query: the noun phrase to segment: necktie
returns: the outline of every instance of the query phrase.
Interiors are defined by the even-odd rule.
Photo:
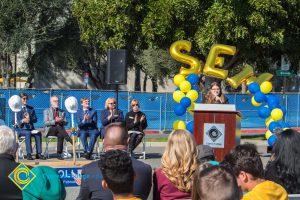
[[[54,111],[54,118],[58,117],[58,112],[56,108]]]

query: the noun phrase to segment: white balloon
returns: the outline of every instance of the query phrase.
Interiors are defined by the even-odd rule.
[[[17,112],[21,111],[22,107],[21,99],[19,95],[15,95],[11,96],[8,102],[10,108],[13,112]]]
[[[69,97],[65,100],[65,106],[68,112],[71,113],[76,113],[78,109],[78,103],[77,99],[73,96]]]

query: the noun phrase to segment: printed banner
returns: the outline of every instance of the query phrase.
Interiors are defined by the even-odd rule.
[[[225,136],[225,124],[208,123],[204,123],[204,133],[203,144],[211,146],[213,148],[224,148]]]

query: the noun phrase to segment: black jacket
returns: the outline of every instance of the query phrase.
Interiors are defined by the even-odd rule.
[[[138,131],[143,132],[144,128],[145,130],[147,126],[147,122],[146,115],[142,112],[140,111],[136,112],[131,111],[127,113],[125,119],[126,126],[128,131]],[[142,116],[143,114],[145,117],[145,119],[141,122],[140,123],[140,119]],[[137,115],[137,123],[134,123],[135,115]]]
[[[99,160],[85,165],[82,169],[82,176],[80,190],[77,200],[86,200],[90,199],[105,200],[113,200],[113,197],[111,191],[107,189],[107,190],[103,189],[101,183],[103,179],[102,174],[98,165]],[[132,158],[132,163],[134,171],[136,175],[134,183],[134,194],[135,196],[144,200],[147,200],[149,194],[152,186],[152,170],[151,166],[142,162]]]
[[[0,154],[0,166],[1,164],[0,171],[0,200],[8,200],[13,199],[15,200],[22,199],[22,191],[13,183],[11,179],[8,178],[8,175],[20,164],[16,162],[15,161],[12,155],[6,154]]]

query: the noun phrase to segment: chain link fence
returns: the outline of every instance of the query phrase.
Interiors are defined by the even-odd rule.
[[[39,121],[35,124],[36,128],[43,127],[43,110],[50,107],[50,97],[56,95],[60,100],[60,108],[65,109],[64,100],[70,96],[76,97],[78,101],[83,97],[88,97],[91,101],[91,107],[97,110],[98,116],[98,126],[101,127],[100,118],[100,114],[104,107],[106,99],[110,97],[116,97],[116,93],[113,91],[87,90],[54,90],[50,89],[38,90],[39,89],[29,90],[1,89],[0,92],[0,118],[4,120],[7,125],[12,126],[13,114],[8,105],[8,99],[13,95],[17,95],[21,93],[25,93],[29,95],[28,105],[34,106]],[[130,102],[134,99],[140,100],[140,110],[146,114],[148,122],[148,130],[168,130],[172,129],[173,121],[179,119],[187,122],[193,120],[193,116],[187,112],[185,115],[179,117],[175,115],[173,109],[176,103],[173,100],[172,93],[149,93],[141,92],[119,91],[119,98],[118,107],[123,111],[124,115],[130,110]],[[265,127],[265,120],[260,118],[258,115],[258,108],[251,105],[251,96],[246,94],[238,94],[227,94],[230,104],[235,104],[237,109],[242,113],[242,128],[261,128]],[[299,118],[300,100],[299,93],[292,93],[290,94],[286,94],[284,99],[282,94],[274,94],[280,98],[281,106],[285,100],[285,105],[287,112],[285,119],[292,127],[299,127]],[[203,94],[201,94],[197,102],[201,102]],[[70,123],[71,118],[68,112],[67,117]],[[71,123],[66,127],[69,128]]]

